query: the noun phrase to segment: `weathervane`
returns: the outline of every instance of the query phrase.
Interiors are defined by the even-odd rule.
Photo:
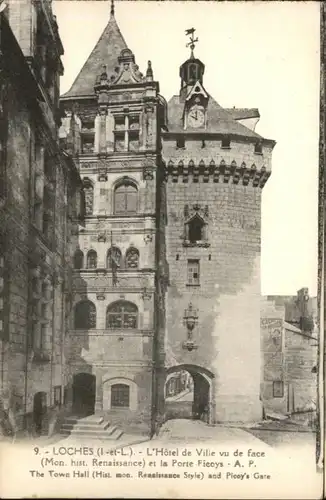
[[[198,41],[199,40],[197,36],[197,38],[194,38],[195,28],[186,29],[185,33],[187,35],[185,36],[190,36],[190,42],[186,44],[186,47],[190,47],[191,51],[191,56],[193,59],[194,55],[193,53],[195,46],[195,45]]]

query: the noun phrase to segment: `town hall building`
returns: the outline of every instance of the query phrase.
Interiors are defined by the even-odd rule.
[[[205,64],[194,55],[195,45],[194,32],[190,29],[189,58],[180,65],[180,87],[167,103],[162,96],[150,61],[142,74],[136,63],[136,58],[119,29],[112,4],[109,21],[96,45],[68,92],[60,98],[64,114],[60,133],[61,140],[78,165],[85,196],[85,216],[78,229],[78,247],[74,254],[73,305],[65,350],[66,374],[66,397],[73,413],[102,415],[122,428],[151,433],[165,418],[166,381],[186,371],[192,380],[185,385],[193,390],[192,416],[213,423],[231,421],[253,422],[262,419],[260,393],[261,367],[260,328],[260,296],[261,206],[262,189],[271,173],[271,159],[274,141],[263,138],[254,131],[260,115],[256,109],[224,109],[210,94],[205,85]]]

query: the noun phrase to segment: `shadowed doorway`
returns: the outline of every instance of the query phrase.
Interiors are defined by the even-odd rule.
[[[76,415],[85,416],[93,414],[95,410],[96,383],[96,379],[95,375],[86,373],[79,373],[74,376],[73,383],[73,411]]]
[[[44,392],[38,392],[34,395],[33,404],[33,420],[35,432],[37,436],[41,435],[44,428],[47,410],[47,394]]]

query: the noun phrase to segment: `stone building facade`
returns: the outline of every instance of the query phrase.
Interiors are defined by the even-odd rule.
[[[317,396],[317,381],[318,325],[312,320],[317,314],[314,298],[309,297],[308,290],[304,288],[299,290],[297,296],[275,296],[262,299],[261,306],[262,382],[261,392],[264,408],[267,413],[271,411],[294,415],[316,410]]]
[[[79,163],[86,201],[85,227],[79,230],[79,249],[75,252],[74,301],[67,352],[69,363],[69,401],[73,411],[105,414],[111,422],[148,432],[165,419],[165,384],[172,374],[187,370],[194,383],[193,415],[206,414],[205,419],[211,423],[222,421],[259,420],[262,415],[260,396],[260,269],[261,192],[271,172],[271,156],[275,142],[264,138],[254,131],[259,115],[257,109],[223,109],[204,88],[204,64],[192,55],[180,68],[181,90],[166,104],[160,93],[149,62],[145,75],[141,74],[116,22],[112,5],[110,19],[94,49],[70,89],[61,99],[65,114],[60,134]]]
[[[73,412],[102,412],[109,414],[111,423],[117,423],[130,429],[134,426],[146,433],[150,432],[152,423],[152,393],[154,376],[153,357],[156,323],[157,235],[157,215],[159,211],[156,193],[160,152],[160,129],[164,125],[165,101],[159,94],[159,85],[154,79],[150,61],[145,75],[140,73],[134,55],[128,47],[118,27],[112,10],[110,20],[93,51],[70,89],[61,99],[65,115],[60,133],[61,139],[70,142],[74,155],[79,157],[79,167],[85,194],[85,226],[79,230],[79,249],[74,253],[75,271],[73,279],[74,297],[74,311],[71,317],[68,351],[70,375],[70,403]]]
[[[18,428],[34,428],[37,433],[44,431],[46,414],[53,403],[63,403],[64,373],[64,360],[63,343],[66,327],[65,309],[69,310],[69,301],[65,297],[65,286],[69,264],[67,257],[67,246],[74,243],[73,227],[75,223],[78,199],[82,195],[78,171],[69,155],[60,153],[58,136],[59,118],[59,77],[63,70],[60,58],[63,52],[56,22],[49,3],[27,1],[21,2],[10,1],[1,15],[0,61],[1,67],[1,90],[0,121],[1,130],[0,197],[0,267],[1,403],[15,413]]]

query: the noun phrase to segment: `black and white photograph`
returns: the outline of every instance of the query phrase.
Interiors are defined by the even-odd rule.
[[[324,465],[324,413],[323,272],[319,248],[322,243],[321,184],[321,103],[323,35],[322,22],[323,2],[258,1],[0,0],[0,496],[6,498],[111,498],[314,499],[323,497]]]

